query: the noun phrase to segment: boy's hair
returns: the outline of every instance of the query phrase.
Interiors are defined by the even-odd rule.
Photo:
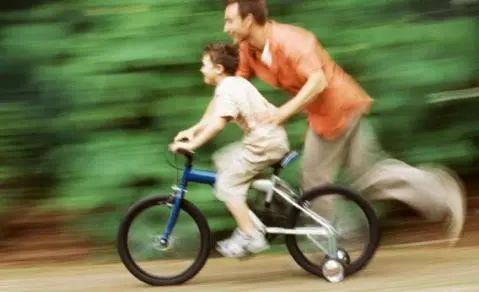
[[[248,13],[252,15],[257,24],[262,25],[266,23],[268,16],[268,10],[266,0],[224,0],[224,6],[226,7],[232,4],[237,3],[239,12],[241,19],[243,19],[248,16]]]
[[[214,43],[210,43],[206,45],[203,51],[203,56],[208,55],[213,63],[217,65],[223,65],[225,74],[230,75],[235,75],[239,64],[239,49],[235,46],[224,43],[216,42]]]

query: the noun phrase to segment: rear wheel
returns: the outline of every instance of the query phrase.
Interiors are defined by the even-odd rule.
[[[298,201],[299,205],[316,213],[325,219],[323,215],[314,211],[314,200],[323,198],[329,195],[335,195],[342,200],[335,201],[349,204],[349,208],[354,207],[359,208],[352,222],[361,214],[365,217],[365,222],[361,228],[367,227],[369,231],[366,236],[366,242],[364,247],[356,259],[351,259],[348,250],[339,244],[337,244],[337,251],[334,257],[344,265],[344,276],[348,276],[357,272],[366,267],[375,254],[380,242],[380,234],[379,223],[374,210],[369,203],[358,194],[348,189],[335,185],[319,187],[305,193]],[[328,255],[323,253],[318,263],[314,263],[299,246],[300,238],[304,235],[285,235],[287,249],[298,265],[308,272],[315,275],[324,277],[323,273],[324,265],[327,261],[331,259]],[[300,215],[307,216],[303,212],[296,208],[292,208],[290,212],[287,224],[287,228],[294,228],[301,224],[304,219],[300,219]],[[323,234],[322,239],[309,237],[308,240],[314,241],[317,246],[320,240],[328,240]],[[314,220],[313,223],[317,228],[322,226]],[[335,216],[341,219],[342,216],[334,214],[331,218]],[[321,207],[321,203],[316,205]],[[315,235],[316,238],[321,235]],[[316,251],[319,248],[315,247]]]

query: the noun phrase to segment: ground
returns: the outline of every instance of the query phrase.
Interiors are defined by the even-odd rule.
[[[322,279],[310,275],[299,268],[287,254],[266,254],[244,261],[217,258],[209,260],[204,268],[195,278],[181,286],[156,288],[148,286],[135,278],[119,263],[105,264],[86,262],[82,259],[83,251],[74,252],[77,247],[67,250],[61,248],[62,244],[71,245],[72,241],[66,241],[54,247],[47,241],[48,253],[39,252],[42,236],[33,236],[29,242],[34,248],[29,254],[26,249],[15,252],[11,249],[4,249],[0,261],[0,291],[71,292],[102,292],[119,291],[126,292],[153,291],[157,289],[163,291],[210,291],[215,288],[222,292],[235,291],[329,291],[326,289],[338,289],[343,292],[363,291],[440,292],[479,292],[479,218],[478,213],[479,201],[476,196],[468,201],[469,208],[463,237],[454,249],[445,249],[441,242],[441,225],[408,220],[387,228],[383,234],[381,247],[372,262],[366,269],[338,284],[331,284]],[[56,262],[45,261],[47,258]]]
[[[191,281],[176,287],[150,287],[132,277],[123,267],[117,264],[107,265],[79,265],[6,270],[0,272],[0,291],[22,291],[74,292],[79,291],[99,292],[122,291],[126,292],[153,291],[209,291],[216,289],[220,291],[318,291],[330,289],[347,292],[358,291],[380,291],[437,292],[441,291],[454,292],[471,292],[479,290],[479,279],[476,274],[479,269],[479,248],[458,248],[453,251],[421,247],[409,248],[391,249],[385,248],[380,251],[374,261],[363,271],[338,284],[331,284],[322,279],[307,274],[297,267],[287,255],[273,256],[267,255],[240,262],[236,260],[226,259],[211,259],[204,269]]]
[[[71,292],[103,292],[118,291],[127,292],[152,291],[156,289],[163,291],[210,291],[215,288],[222,292],[233,291],[314,291],[337,289],[344,292],[363,291],[440,292],[468,292],[479,291],[479,245],[479,233],[477,216],[471,211],[467,221],[464,237],[455,248],[449,249],[430,241],[440,238],[439,225],[413,225],[390,230],[384,234],[384,243],[374,260],[366,269],[338,284],[331,284],[322,279],[308,274],[299,268],[287,254],[275,255],[263,255],[244,261],[218,258],[209,260],[203,270],[192,280],[180,286],[155,288],[142,283],[128,273],[122,265],[116,263],[110,264],[94,264],[75,261],[55,264],[37,265],[31,263],[13,266],[6,263],[0,266],[0,291]]]

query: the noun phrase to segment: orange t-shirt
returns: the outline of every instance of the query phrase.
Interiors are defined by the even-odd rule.
[[[245,78],[249,79],[255,75],[272,86],[284,90],[292,95],[296,95],[305,83],[312,72],[322,69],[328,81],[328,87],[320,93],[318,97],[306,106],[305,110],[308,115],[309,126],[319,135],[327,139],[333,139],[342,134],[343,131],[352,117],[367,112],[373,99],[360,87],[358,83],[331,59],[329,55],[322,47],[313,33],[296,26],[270,21],[266,24],[267,39],[271,58],[269,65],[265,65],[261,59],[261,53],[245,42],[240,43],[240,64],[236,74]]]

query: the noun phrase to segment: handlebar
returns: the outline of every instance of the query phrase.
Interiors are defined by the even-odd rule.
[[[185,149],[180,148],[175,152],[184,155],[186,157],[187,161],[186,163],[188,167],[190,167],[192,166],[193,158],[193,153]]]
[[[192,166],[193,158],[193,153],[185,149],[181,148],[180,148],[178,149],[177,149],[176,153],[181,154],[186,157],[186,164],[189,168],[190,167]],[[188,142],[188,139],[186,138],[184,138],[179,141],[183,142]]]

